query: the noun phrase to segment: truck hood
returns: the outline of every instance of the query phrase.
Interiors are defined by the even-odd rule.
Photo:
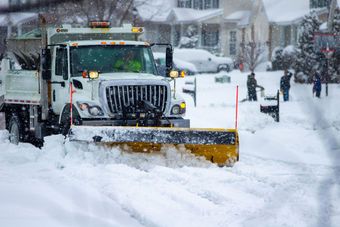
[[[103,84],[112,84],[110,83],[119,84],[169,84],[169,80],[166,77],[153,75],[154,74],[138,73],[103,73],[99,75],[99,79],[93,80],[85,79],[81,77],[72,77],[73,81],[76,92],[76,96],[79,96],[79,100],[83,99],[84,100],[89,100],[87,99],[93,100],[98,98],[99,92],[99,87]]]
[[[121,72],[119,73],[106,73],[100,74],[99,79],[100,81],[117,80],[125,80],[123,79],[130,80],[135,80],[133,79],[140,80],[166,80],[166,78],[162,76],[157,76],[152,74],[142,73],[131,73]]]

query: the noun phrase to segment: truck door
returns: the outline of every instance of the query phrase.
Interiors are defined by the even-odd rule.
[[[53,112],[58,115],[62,113],[61,112],[63,108],[66,103],[69,103],[69,87],[68,76],[69,78],[68,71],[68,59],[67,48],[65,47],[55,47],[55,50],[53,54],[55,56],[52,58],[56,60],[54,61],[53,62],[52,67],[51,90],[52,92],[51,97]]]

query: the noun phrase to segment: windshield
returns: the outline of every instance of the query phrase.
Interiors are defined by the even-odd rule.
[[[152,56],[151,50],[149,47],[141,46],[124,45],[110,46],[95,46],[80,46],[71,48],[71,72],[73,77],[81,76],[81,73],[86,70],[90,71],[91,70],[97,71],[101,73],[130,72],[156,74],[155,65]]]

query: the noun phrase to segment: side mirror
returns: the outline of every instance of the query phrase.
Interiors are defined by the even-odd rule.
[[[41,69],[42,79],[45,80],[50,80],[51,78],[51,54],[50,49],[42,49],[41,58]]]
[[[169,78],[170,76],[170,74],[173,67],[173,50],[171,45],[168,45],[166,49],[166,74]]]
[[[162,76],[166,77],[167,76],[166,73],[166,66],[164,65],[158,65],[157,68],[159,75]]]

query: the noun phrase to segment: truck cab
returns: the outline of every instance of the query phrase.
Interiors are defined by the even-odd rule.
[[[5,112],[7,129],[16,137],[16,142],[21,141],[42,140],[44,136],[54,133],[67,133],[71,124],[110,126],[144,126],[167,127],[190,127],[190,121],[183,118],[186,111],[186,103],[175,90],[174,78],[178,77],[178,72],[172,71],[172,45],[166,45],[166,60],[167,76],[160,76],[153,57],[150,43],[136,40],[143,32],[143,28],[135,27],[128,25],[118,28],[103,27],[97,22],[96,26],[88,28],[73,28],[67,25],[55,28],[46,28],[46,34],[42,33],[41,37],[28,37],[8,41],[8,53],[2,61],[2,68],[0,74],[1,111]],[[17,65],[17,69],[13,69],[13,65]]]
[[[159,126],[170,125],[178,127],[189,127],[188,121],[183,119],[185,112],[185,102],[178,94],[172,95],[171,79],[159,75],[153,57],[150,45],[146,42],[110,40],[101,40],[99,41],[87,41],[69,42],[62,46],[54,47],[52,65],[52,109],[54,114],[62,116],[68,108],[70,97],[65,95],[72,85],[73,93],[73,105],[75,106],[76,116],[80,118],[83,124],[108,125],[131,125],[142,124],[148,126]],[[161,122],[155,123],[156,118]]]

